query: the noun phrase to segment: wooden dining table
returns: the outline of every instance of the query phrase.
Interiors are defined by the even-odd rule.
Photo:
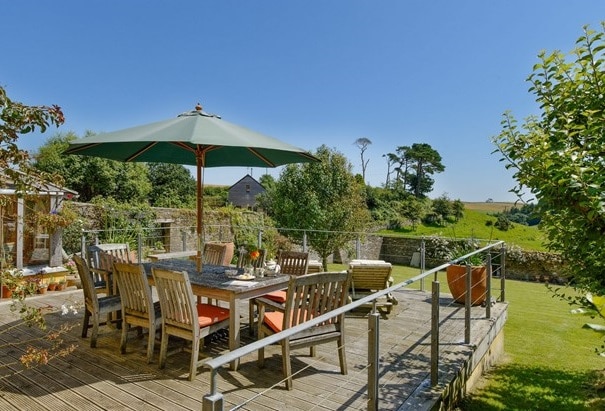
[[[236,350],[240,345],[240,301],[258,297],[270,292],[286,288],[290,275],[279,274],[257,278],[250,280],[240,280],[226,274],[226,270],[237,270],[233,267],[204,264],[201,272],[197,272],[195,261],[182,259],[167,259],[154,262],[142,263],[150,282],[153,286],[152,267],[156,267],[187,272],[194,295],[227,302],[230,310],[229,321],[229,350]],[[237,370],[240,360],[234,360],[230,365],[231,370]],[[239,274],[243,274],[243,270],[239,269]]]

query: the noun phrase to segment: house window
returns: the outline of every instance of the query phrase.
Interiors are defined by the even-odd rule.
[[[251,188],[250,185],[251,184],[246,184],[245,189],[246,187],[246,192],[249,193]]]

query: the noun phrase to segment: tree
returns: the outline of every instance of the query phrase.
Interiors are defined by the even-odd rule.
[[[397,162],[398,158],[395,154],[391,153],[386,154],[381,155],[387,159],[387,171],[385,183],[385,188],[388,188],[390,185],[390,178],[392,171],[391,172],[391,167]]]
[[[361,164],[362,170],[362,178],[365,184],[365,181],[367,165],[369,163],[369,159],[364,159],[364,154],[368,147],[368,146],[372,144],[372,142],[369,138],[361,137],[356,140],[354,144],[360,149]]]
[[[361,231],[369,220],[369,215],[363,194],[364,186],[355,182],[351,165],[343,154],[322,145],[315,154],[321,161],[312,163],[287,165],[282,172],[274,190],[270,193],[271,213],[278,227],[302,229],[288,232],[295,240],[300,241],[302,237],[302,230],[307,230],[309,244],[321,256],[324,269],[327,269],[327,257],[356,236],[355,232]]]
[[[61,109],[58,105],[48,106],[28,106],[10,99],[4,88],[0,86],[0,168],[2,177],[10,180],[15,186],[17,194],[21,196],[29,192],[35,191],[39,184],[35,183],[41,178],[59,185],[61,181],[59,174],[50,175],[38,172],[32,167],[29,153],[25,150],[19,148],[17,143],[20,136],[38,130],[43,133],[52,125],[59,126],[64,123],[64,117]],[[27,368],[45,364],[58,357],[65,357],[75,350],[75,345],[68,346],[62,336],[70,330],[69,326],[59,330],[47,331],[42,338],[30,340],[26,353],[19,358],[20,363]],[[47,329],[44,314],[52,307],[36,307],[27,305],[24,293],[14,293],[10,310],[19,313],[22,323],[11,327],[14,328],[20,325],[29,327],[36,326],[43,330]],[[23,275],[19,270],[3,269],[0,273],[0,283],[9,284],[11,279]],[[47,341],[39,347],[34,345],[35,341]],[[76,311],[71,306],[69,311]],[[18,284],[13,282],[14,288]],[[31,287],[27,289],[31,292]]]
[[[539,60],[528,79],[531,85],[529,91],[533,93],[542,111],[541,115],[527,118],[521,128],[510,112],[503,113],[502,132],[492,139],[506,164],[506,168],[514,170],[517,186],[512,189],[522,200],[525,195],[524,189],[528,189],[538,199],[538,208],[541,212],[541,227],[546,231],[548,248],[559,253],[568,262],[575,277],[575,285],[601,295],[605,295],[605,200],[603,192],[605,185],[605,134],[603,126],[605,122],[605,100],[603,96],[605,89],[605,23],[597,33],[585,26],[583,35],[577,40],[575,49],[569,54],[570,62],[560,51],[539,53]]]
[[[402,202],[400,209],[401,215],[407,219],[411,223],[413,232],[415,231],[419,222],[422,220],[424,213],[424,205],[421,200],[414,197],[410,196],[407,201]]]
[[[259,178],[259,182],[263,187],[266,190],[273,189],[271,188],[275,187],[276,182],[275,178],[272,175],[268,174],[264,174]]]
[[[410,182],[412,191],[417,198],[423,197],[432,190],[433,181],[430,175],[436,173],[445,171],[445,167],[441,162],[442,159],[439,153],[426,143],[414,143],[406,153],[411,168],[415,169],[415,175]]]
[[[38,173],[31,165],[31,159],[28,152],[19,148],[17,144],[20,135],[27,134],[37,130],[44,133],[50,125],[59,126],[64,123],[64,117],[61,109],[58,105],[46,106],[28,106],[12,100],[8,97],[4,88],[0,86],[0,170],[14,183],[18,193],[23,193],[35,189],[34,179],[40,178],[60,184],[60,176],[55,173],[51,175]]]
[[[151,186],[147,164],[140,163],[127,163],[89,156],[63,155],[69,144],[78,137],[71,132],[66,134],[58,134],[53,136],[45,142],[34,156],[35,160],[34,165],[36,169],[46,172],[57,172],[62,174],[66,186],[78,192],[81,201],[87,202],[98,196],[114,198],[119,201],[133,203],[147,203]]]
[[[441,157],[437,151],[432,148],[429,144],[423,143],[415,143],[411,146],[398,146],[395,153],[389,153],[387,156],[389,164],[398,164],[394,169],[397,174],[394,186],[396,189],[400,187],[404,190],[408,190],[414,194],[417,198],[421,198],[431,191],[433,186],[434,180],[429,176],[438,172],[442,172],[446,169],[441,162]]]
[[[196,181],[187,168],[180,164],[160,163],[149,163],[149,179],[152,187],[149,196],[149,202],[151,206],[158,207],[189,208],[194,208],[196,200]]]
[[[443,222],[448,220],[449,216],[453,214],[453,205],[448,196],[445,194],[433,200],[432,205],[432,209],[437,216],[439,216],[439,220]]]
[[[409,161],[408,152],[411,148],[408,146],[400,146],[396,148],[396,153],[391,153],[387,154],[389,161],[393,164],[399,164],[395,166],[393,171],[396,172],[396,177],[394,185],[394,188],[399,188],[400,186],[403,190],[407,190],[409,175],[408,168],[409,170]]]
[[[454,217],[456,221],[459,221],[464,215],[464,209],[465,207],[463,202],[459,199],[453,201],[452,206],[452,212]]]

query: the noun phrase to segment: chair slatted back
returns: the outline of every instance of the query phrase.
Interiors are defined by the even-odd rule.
[[[266,249],[258,249],[259,256],[256,260],[251,260],[250,256],[248,251],[244,249],[240,249],[238,257],[237,266],[239,268],[243,268],[250,264],[251,264],[253,268],[262,268],[264,265],[266,253]]]
[[[280,267],[280,272],[282,273],[296,276],[305,275],[308,273],[308,268],[309,256],[307,252],[281,251],[278,256],[277,263]]]
[[[345,305],[347,301],[350,283],[350,274],[346,272],[336,272],[309,274],[304,276],[292,277],[289,283],[283,321],[283,329],[287,329]],[[339,329],[344,319],[344,314],[328,320],[312,329],[305,331],[300,335],[319,334],[326,332],[326,326],[331,331]]]
[[[100,253],[103,252],[110,254],[114,259],[114,261],[130,263],[133,263],[128,243],[106,243],[104,244],[98,244],[89,246],[88,252],[89,254],[89,263],[92,267],[101,268]]]
[[[113,271],[117,284],[122,303],[122,308],[126,315],[132,315],[144,318],[154,317],[153,300],[151,290],[146,274],[142,265],[130,263],[115,262]]]
[[[202,262],[206,264],[219,265],[223,265],[225,257],[227,250],[227,246],[223,244],[217,243],[205,243],[204,246]]]
[[[92,312],[99,312],[99,306],[98,299],[94,284],[93,277],[86,262],[83,258],[76,254],[72,258],[76,266],[81,282],[86,306],[89,307]]]
[[[162,338],[159,363],[160,369],[165,366],[166,361],[169,335],[173,335],[191,341],[191,356],[189,376],[189,380],[194,380],[197,369],[205,360],[198,360],[200,347],[204,337],[218,330],[229,327],[229,310],[216,305],[197,303],[194,298],[188,274],[180,271],[175,271],[153,267],[152,273],[160,302],[162,314]]]
[[[112,289],[112,284],[106,284],[105,279],[111,277],[114,262],[121,262],[132,263],[131,255],[128,243],[106,243],[104,244],[98,244],[89,246],[88,251],[88,264],[92,272],[94,283],[98,284],[97,290],[110,294],[114,292]],[[106,278],[102,277],[104,272],[106,274]]]
[[[188,273],[163,269],[153,267],[152,272],[162,310],[162,314],[165,324],[170,327],[183,337],[189,339],[199,337],[199,332],[198,317],[196,307],[196,301],[193,294],[189,278],[187,274]],[[180,334],[178,330],[183,330]]]

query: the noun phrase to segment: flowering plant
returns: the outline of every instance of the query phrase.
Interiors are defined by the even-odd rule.
[[[257,250],[254,250],[249,253],[250,260],[251,259],[253,261],[257,260],[259,258],[260,254],[261,253]]]
[[[74,261],[70,259],[63,265],[69,271],[70,275],[75,275],[76,273],[76,266]]]

